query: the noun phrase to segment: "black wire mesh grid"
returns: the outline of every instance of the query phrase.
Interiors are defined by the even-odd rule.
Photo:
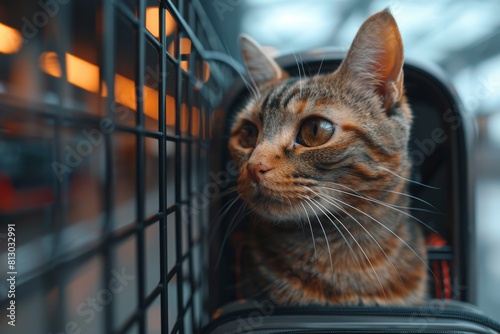
[[[15,224],[17,231],[17,327],[7,326],[4,315],[0,323],[2,330],[23,333],[193,333],[208,319],[203,307],[207,293],[204,274],[207,206],[198,204],[200,190],[207,184],[211,118],[235,72],[226,64],[231,64],[199,1],[94,0],[90,1],[61,1],[37,3],[22,1],[5,6],[9,15],[27,18],[23,26],[17,26],[26,42],[17,56],[2,55],[2,82],[6,83],[0,94],[0,151],[15,159],[2,159],[0,174],[11,183],[9,203],[0,206],[2,234],[8,224]],[[23,95],[13,78],[21,74],[18,64],[28,69],[26,84],[32,80],[38,82],[36,89]],[[88,225],[73,222],[75,201],[79,201],[80,215],[96,210],[95,216]],[[30,205],[13,197],[35,198],[33,192],[41,193],[46,200]],[[9,303],[3,283],[0,300],[2,309]],[[96,80],[84,80],[94,72],[98,73]],[[122,199],[128,191],[134,194],[126,202]],[[43,10],[49,18],[43,25],[41,21]],[[2,269],[6,250],[1,244]]]

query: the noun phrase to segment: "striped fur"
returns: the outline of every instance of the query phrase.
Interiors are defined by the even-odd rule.
[[[336,72],[307,78],[288,78],[265,56],[260,64],[257,48],[246,45],[248,39],[242,41],[243,55],[259,91],[236,115],[229,144],[230,153],[239,167],[238,193],[252,210],[247,222],[251,227],[245,236],[250,246],[244,254],[244,282],[253,289],[251,295],[271,299],[277,303],[293,304],[416,305],[424,301],[426,278],[426,253],[422,233],[408,212],[407,182],[411,168],[407,150],[411,120],[411,111],[404,95],[402,80],[403,49],[397,25],[389,11],[382,11],[369,18],[360,29],[344,61]],[[304,120],[319,117],[334,125],[335,131],[328,141],[314,148],[301,145],[298,136]],[[247,147],[245,124],[254,126],[258,131],[255,146]],[[251,72],[256,69],[278,74],[273,76]]]

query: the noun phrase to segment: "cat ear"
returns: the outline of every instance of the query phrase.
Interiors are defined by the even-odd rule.
[[[240,35],[240,46],[244,62],[249,73],[257,85],[261,85],[270,81],[284,79],[288,76],[271,57],[267,55],[261,46],[253,39],[246,35]]]
[[[402,68],[404,60],[403,46],[401,36],[395,20],[390,11],[387,9],[373,15],[366,20],[359,30],[340,68],[343,72],[347,74],[349,80],[353,81],[368,87],[378,93],[381,97],[386,111],[390,110],[403,96],[404,92],[403,83],[403,72]]]

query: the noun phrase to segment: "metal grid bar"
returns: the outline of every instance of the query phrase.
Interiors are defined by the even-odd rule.
[[[188,271],[190,275],[189,279],[190,293],[189,301],[193,301],[193,296],[195,292],[194,283],[195,278],[194,276],[193,253],[193,245],[192,218],[191,211],[192,213],[191,200],[189,200],[187,204],[189,215],[186,222],[187,226],[188,255]],[[185,144],[187,147],[186,152],[187,162],[186,170],[189,174],[193,170],[192,153],[193,139],[192,135],[193,129],[192,130],[193,108],[193,86],[188,84],[187,95],[188,123],[187,136],[190,141]],[[196,64],[194,60],[195,53],[190,53],[188,56],[188,72],[193,75]],[[190,314],[191,328],[195,328],[195,318],[194,320],[195,313],[190,302],[187,302],[186,309],[192,308]],[[189,175],[185,184],[186,188],[186,194],[190,195],[192,188],[192,175]],[[192,7],[189,2],[187,4],[188,18],[193,18],[192,11]],[[190,26],[194,26],[195,22],[191,19]]]
[[[158,149],[160,153],[159,166],[160,171],[167,170],[166,157],[166,105],[165,101],[166,91],[167,65],[165,55],[167,51],[166,42],[166,34],[161,33],[165,31],[166,23],[166,19],[165,10],[159,10],[159,29],[160,43],[161,47],[159,56],[160,72],[158,111],[159,121],[158,129],[162,136],[158,144]],[[166,173],[160,173],[159,188],[160,186],[159,208],[160,212],[165,213],[161,216],[160,225],[160,263],[164,265],[160,265],[160,281],[159,286],[162,288],[161,293],[161,311],[168,309],[168,287],[167,258],[168,254],[167,215],[167,200],[166,196],[167,186]],[[168,334],[168,316],[162,311],[161,326],[161,334]]]
[[[139,332],[142,334],[146,333],[146,321],[145,317],[146,311],[145,288],[145,277],[146,273],[145,262],[145,244],[144,225],[143,223],[145,212],[145,145],[144,136],[138,132],[136,143],[136,161],[137,165],[136,169],[137,229],[136,235],[137,267],[137,273],[138,277],[137,282],[138,314],[138,322]],[[144,85],[145,63],[145,9],[146,5],[144,0],[137,1],[138,12],[137,25],[137,53],[136,80],[137,128],[143,129],[145,124],[144,115],[144,93],[143,89]]]
[[[105,106],[111,106],[115,103],[114,88],[114,77],[115,67],[114,63],[115,49],[115,42],[113,37],[115,33],[115,25],[114,10],[112,4],[108,1],[102,1],[104,35],[102,37],[102,43],[101,47],[102,53],[102,62],[101,73],[100,90],[102,91],[103,80],[108,90],[108,95],[105,102]],[[113,229],[114,214],[113,197],[114,182],[113,159],[113,151],[114,143],[112,135],[104,133],[105,149],[105,169],[104,204],[105,215],[101,235],[108,236]],[[104,250],[102,267],[103,279],[102,285],[106,286],[111,279],[111,274],[109,269],[114,267],[113,253],[110,242],[103,243]],[[112,333],[115,316],[112,309],[113,305],[110,304],[105,306],[105,315],[104,328],[106,332]],[[106,108],[105,112],[105,116],[113,122],[115,121],[114,113],[110,108]]]
[[[175,228],[176,234],[175,238],[176,242],[176,262],[177,298],[177,322],[180,334],[184,333],[183,310],[183,288],[182,284],[183,280],[182,263],[182,243],[183,239],[182,232],[182,206],[178,206],[175,213]],[[177,70],[176,95],[175,99],[176,103],[175,110],[176,117],[175,132],[176,136],[180,137],[182,136],[180,128],[182,100],[182,89],[183,85],[182,80],[182,68],[178,65]],[[181,182],[177,181],[182,179],[184,175],[182,167],[182,158],[179,153],[182,149],[182,145],[180,141],[175,141],[175,165],[176,177],[177,179],[175,183],[175,201],[178,202],[182,200],[182,195]],[[180,50],[181,46],[180,45],[183,34],[181,28],[176,32],[175,41],[174,55],[176,55],[179,65],[182,58]],[[182,6],[179,10],[182,12]],[[181,7],[183,2],[180,3]]]

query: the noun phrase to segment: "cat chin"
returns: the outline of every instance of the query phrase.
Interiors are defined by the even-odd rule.
[[[264,207],[260,206],[255,208],[252,208],[254,213],[259,217],[266,221],[271,223],[286,222],[294,222],[300,220],[300,217],[296,213],[294,214],[292,208],[288,208],[271,206]]]
[[[268,203],[264,204],[260,203],[256,205],[249,204],[253,214],[265,221],[275,224],[280,223],[300,223],[306,221],[314,221],[323,217],[328,210],[328,215],[337,215],[340,213],[334,208],[328,208],[323,205],[323,211],[317,210],[313,211],[306,201],[305,203],[300,202],[293,206],[282,204],[272,204]],[[316,209],[313,205],[314,210]]]

